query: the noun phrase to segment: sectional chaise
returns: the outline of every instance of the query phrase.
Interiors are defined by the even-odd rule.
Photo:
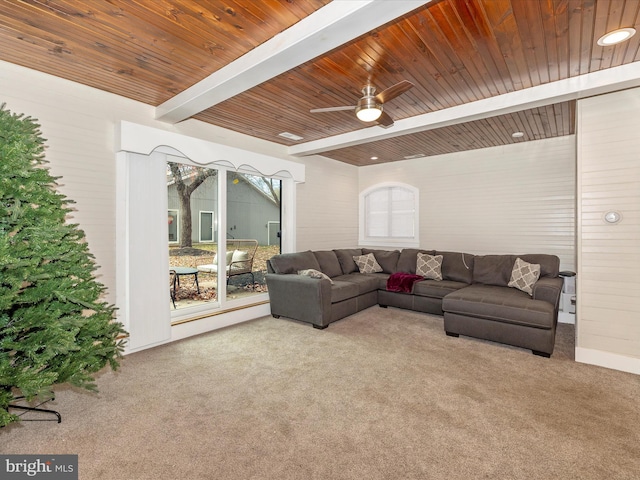
[[[312,324],[316,328],[324,329],[331,323],[375,305],[401,308],[443,316],[445,333],[450,336],[469,336],[529,349],[535,354],[548,357],[553,353],[559,305],[563,281],[559,275],[559,257],[546,254],[510,255],[475,255],[466,253],[415,249],[387,250],[359,248],[300,252],[276,255],[267,261],[267,281],[272,315],[277,318],[281,316]]]

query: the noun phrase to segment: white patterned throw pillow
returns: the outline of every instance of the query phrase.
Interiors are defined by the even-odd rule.
[[[533,294],[533,286],[539,278],[541,269],[539,264],[532,264],[525,261],[520,258],[517,258],[513,267],[510,280],[508,284],[509,287],[514,287],[531,295]]]
[[[369,254],[357,256],[353,256],[353,260],[354,260],[359,269],[360,273],[378,273],[383,271],[382,267],[377,262],[373,253],[369,253]]]
[[[443,279],[441,271],[443,256],[441,255],[435,255],[435,256],[423,253],[418,253],[417,257],[416,274],[425,277],[425,279],[431,279],[439,281]]]
[[[306,270],[301,270],[296,273],[299,275],[308,276],[312,278],[319,279],[325,279],[329,280],[332,284],[334,283],[329,276],[328,276],[322,272],[319,271],[314,269],[304,269]]]

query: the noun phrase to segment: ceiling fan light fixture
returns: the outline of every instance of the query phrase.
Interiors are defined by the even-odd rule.
[[[378,104],[373,96],[364,96],[358,103],[355,110],[358,119],[364,122],[372,122],[378,119],[382,114],[383,109],[382,105]]]
[[[617,44],[629,39],[637,32],[634,28],[621,28],[607,33],[598,39],[597,44],[601,46],[609,46]]]
[[[358,119],[364,122],[372,122],[376,120],[380,117],[382,113],[382,109],[377,107],[367,107],[369,108],[364,108],[356,111],[356,116],[357,114]]]

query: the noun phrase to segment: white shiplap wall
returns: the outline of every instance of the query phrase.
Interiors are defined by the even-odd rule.
[[[306,158],[306,183],[298,185],[297,196],[297,250],[329,250],[335,248],[352,248],[357,246],[358,240],[358,168],[353,166],[319,156],[314,156]]]
[[[79,224],[86,234],[89,247],[99,266],[97,273],[99,280],[108,287],[107,296],[110,302],[115,302],[115,175],[114,130],[116,112],[130,111],[134,102],[7,63],[0,62],[0,102],[6,103],[6,108],[15,113],[23,113],[36,119],[40,124],[47,147],[45,153],[52,175],[62,177],[58,182],[62,193],[75,201],[72,222]],[[147,118],[152,115],[151,108],[138,104],[136,111]]]
[[[577,340],[576,359],[585,362],[640,373],[640,137],[640,89],[632,89],[579,101],[578,107],[578,251]],[[602,216],[609,211],[622,212],[622,221],[613,225],[605,223]]]
[[[393,181],[412,185],[420,189],[420,244],[422,248],[459,251],[479,254],[522,253],[545,253],[560,256],[562,270],[575,270],[575,135],[553,139],[527,142],[512,145],[423,158],[361,168],[359,178],[359,192],[377,183]]]

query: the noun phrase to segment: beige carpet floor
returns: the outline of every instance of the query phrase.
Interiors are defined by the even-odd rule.
[[[573,326],[560,324],[556,350],[550,359],[534,356],[528,351],[464,337],[445,337],[441,318],[402,310],[372,308],[333,324],[323,332],[291,320],[267,317],[127,356],[117,374],[107,370],[98,377],[99,395],[62,387],[50,406],[61,412],[63,422],[25,422],[0,430],[1,453],[78,454],[81,480],[274,479],[640,479],[640,376],[573,362]]]

